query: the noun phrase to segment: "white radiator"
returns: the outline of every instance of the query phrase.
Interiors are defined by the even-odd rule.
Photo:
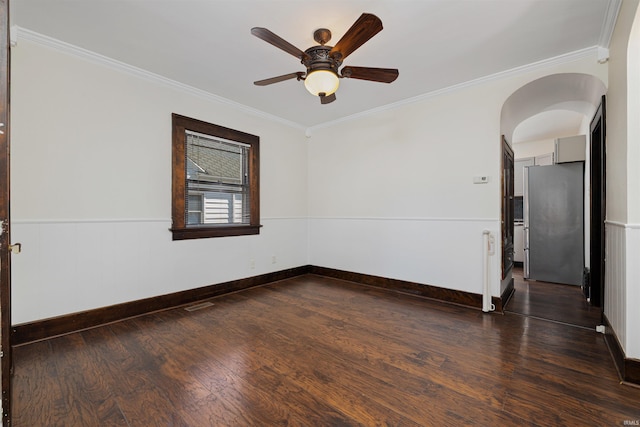
[[[495,306],[492,302],[491,288],[490,284],[491,256],[495,254],[495,239],[489,230],[483,230],[483,304],[482,311],[485,312],[495,311]]]

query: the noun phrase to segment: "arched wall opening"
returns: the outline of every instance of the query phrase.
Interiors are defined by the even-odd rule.
[[[548,114],[555,111],[559,114],[565,114],[571,112],[582,114],[590,120],[601,100],[602,95],[606,94],[606,86],[600,79],[592,75],[579,73],[565,73],[546,76],[533,81],[516,90],[505,102],[502,107],[500,128],[502,133],[509,142],[513,143],[514,133],[517,127],[528,119],[543,113],[547,113],[549,121],[552,115]],[[544,122],[539,124],[544,127]]]
[[[607,89],[602,80],[590,74],[578,73],[562,73],[549,75],[530,82],[519,88],[508,97],[502,106],[500,127],[501,133],[514,150],[514,156],[516,161],[520,158],[529,158],[537,156],[547,157],[554,152],[554,140],[558,138],[585,134],[587,142],[585,155],[586,159],[585,165],[589,164],[589,151],[590,123]],[[588,242],[590,237],[589,188],[590,179],[588,166],[586,166],[584,181],[584,241]],[[518,262],[518,252],[524,241],[524,226],[519,226],[514,229],[516,260]],[[585,267],[589,267],[589,244],[584,244]],[[501,287],[506,287],[506,281],[512,278],[507,276]]]

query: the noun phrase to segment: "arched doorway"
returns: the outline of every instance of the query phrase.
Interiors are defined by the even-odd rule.
[[[594,229],[590,227],[593,210],[600,208],[590,203],[591,189],[590,171],[591,135],[590,123],[602,102],[606,87],[600,79],[589,74],[573,73],[549,75],[533,81],[516,90],[504,103],[501,115],[501,132],[514,150],[516,159],[520,156],[527,158],[526,166],[533,163],[528,160],[538,155],[545,163],[538,163],[537,158],[535,164],[553,164],[555,139],[577,135],[583,135],[586,142],[584,185],[584,204],[580,206],[584,213],[584,231],[580,233],[585,242],[589,242]],[[591,252],[590,244],[584,244],[584,265],[589,269]],[[513,232],[517,243],[519,233],[531,237],[525,233],[527,227],[518,226]],[[595,225],[601,225],[604,230],[604,217],[598,216]],[[589,319],[589,321],[599,322],[599,315],[597,320]],[[596,173],[604,172],[596,169]],[[518,275],[518,269],[513,274]],[[598,276],[599,281],[604,276]],[[534,151],[543,147],[539,152]],[[528,240],[521,237],[521,241]],[[561,318],[553,320],[565,320]]]

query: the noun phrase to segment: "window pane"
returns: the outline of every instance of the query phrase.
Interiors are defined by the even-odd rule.
[[[203,198],[201,194],[189,194],[187,201],[187,224],[199,224],[202,222]]]
[[[243,198],[241,194],[234,194],[233,199],[233,223],[243,223]],[[248,216],[244,220],[248,223]]]
[[[249,147],[244,144],[214,138],[194,133],[187,132],[186,168],[187,174],[187,192],[188,202],[187,225],[214,224],[250,224],[248,198],[249,190],[247,172]],[[197,195],[200,205],[196,205],[195,196]]]
[[[212,138],[189,132],[187,134],[187,165],[188,179],[229,184],[242,185],[244,181],[244,158],[248,147],[243,144]]]
[[[213,193],[205,193],[205,208],[204,223],[211,224],[217,223],[220,224],[230,223],[231,209],[231,205],[230,200],[232,195],[221,193]]]

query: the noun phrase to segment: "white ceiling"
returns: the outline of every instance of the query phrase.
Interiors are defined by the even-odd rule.
[[[20,28],[19,34],[38,33],[97,53],[306,127],[314,126],[508,70],[599,45],[607,47],[612,26],[611,9],[617,9],[617,0],[347,0],[340,1],[276,0],[12,0],[12,24]],[[399,79],[389,84],[342,78],[336,101],[324,106],[306,91],[302,82],[291,80],[264,87],[253,86],[253,81],[304,70],[296,58],[251,35],[250,30],[254,26],[266,27],[302,50],[314,45],[312,32],[319,27],[329,28],[334,35],[328,45],[334,45],[362,12],[374,13],[383,21],[384,29],[346,59],[343,65],[391,68],[399,68]]]
[[[516,128],[511,139],[516,143],[547,140],[556,138],[576,135],[580,134],[581,128],[585,115],[574,111],[566,110],[554,110],[543,112],[535,115],[521,122]]]

